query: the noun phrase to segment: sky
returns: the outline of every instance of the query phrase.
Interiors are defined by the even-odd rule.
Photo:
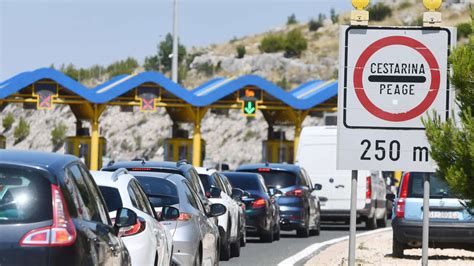
[[[89,67],[94,64],[106,65],[112,62],[131,56],[136,58],[142,62],[145,57],[156,53],[156,46],[172,28],[173,0],[0,0],[0,82],[21,72],[34,70],[38,68],[71,63],[80,67]],[[337,12],[351,10],[350,0],[179,0],[179,34],[181,43],[188,47],[201,46],[228,41],[234,37],[241,37],[266,31],[284,25],[288,16],[294,13],[299,21],[307,21],[312,17],[316,18],[320,12],[328,14],[333,7]]]

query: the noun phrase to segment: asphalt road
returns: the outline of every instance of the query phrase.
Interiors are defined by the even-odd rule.
[[[247,266],[254,265],[276,265],[283,260],[296,254],[312,244],[329,240],[345,236],[349,234],[349,225],[330,225],[324,224],[320,235],[306,238],[296,238],[296,231],[281,231],[281,239],[272,243],[261,243],[258,238],[247,238],[247,245],[241,249],[240,257],[236,258],[232,258],[226,262],[221,261],[219,265],[243,265]],[[357,233],[366,231],[363,223],[357,226]]]

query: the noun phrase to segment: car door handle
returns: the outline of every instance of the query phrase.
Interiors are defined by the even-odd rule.
[[[336,186],[334,187],[336,188],[344,188],[345,186],[341,184],[340,184]]]

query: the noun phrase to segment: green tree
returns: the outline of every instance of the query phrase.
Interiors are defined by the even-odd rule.
[[[51,139],[53,146],[54,151],[57,151],[64,143],[66,138],[67,130],[67,126],[62,122],[57,123],[51,132]]]
[[[391,16],[392,15],[392,11],[390,7],[387,5],[381,2],[379,2],[375,4],[368,8],[369,14],[370,19],[374,21],[382,21],[386,18]]]
[[[261,42],[259,48],[261,52],[268,53],[273,53],[277,52],[282,51],[285,49],[286,45],[286,40],[284,35],[280,34],[269,34],[264,37]]]
[[[339,20],[339,15],[337,15],[334,8],[331,8],[330,13],[330,17],[333,24],[337,24]]]
[[[5,131],[6,131],[10,130],[15,120],[15,119],[12,113],[7,113],[3,119],[2,118],[2,123],[4,130]]]
[[[310,31],[316,31],[321,27],[323,26],[323,23],[318,20],[311,19],[308,24],[309,30]]]
[[[164,71],[170,71],[172,66],[172,58],[169,56],[172,54],[173,40],[173,36],[169,33],[165,36],[165,40],[159,43],[158,48],[158,55],[157,55],[160,59],[160,61]],[[185,59],[186,55],[186,49],[183,45],[179,44],[178,47],[178,63],[180,63]]]
[[[160,61],[158,56],[156,55],[152,55],[154,56],[149,56],[145,58],[144,63],[144,67],[146,71],[159,71],[160,69]]]
[[[296,18],[295,14],[291,14],[287,19],[287,25],[293,25],[298,23],[297,19]]]
[[[244,58],[244,57],[246,53],[246,47],[243,45],[239,45],[236,47],[237,57],[238,58]]]
[[[111,77],[119,75],[127,74],[128,75],[132,74],[135,69],[139,66],[139,64],[137,60],[131,57],[128,57],[127,59],[114,62],[107,67],[107,71]]]
[[[20,117],[20,118],[19,122],[17,126],[14,130],[14,134],[15,144],[16,144],[22,141],[27,138],[30,132],[30,128],[29,124],[25,121],[23,117]]]
[[[296,29],[292,30],[293,31],[288,32],[286,39],[285,54],[286,57],[299,57],[303,51],[307,50],[308,43],[306,39],[300,30]]]
[[[66,75],[77,81],[79,80],[79,72],[77,68],[72,64],[71,63],[66,66],[64,66],[64,64],[61,66],[60,71],[64,73]]]
[[[473,116],[474,108],[474,38],[471,33],[470,44],[457,48],[450,57],[453,73],[451,81],[456,89],[456,101],[460,109],[459,116],[449,119],[445,122],[441,122],[436,113],[433,118],[424,120],[427,138],[431,146],[431,155],[438,165],[438,173],[439,177],[444,178],[459,198],[466,199],[466,207],[474,208],[474,175],[474,120]]]

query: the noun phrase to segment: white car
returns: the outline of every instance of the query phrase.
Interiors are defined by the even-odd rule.
[[[124,231],[120,234],[130,254],[132,265],[140,266],[145,265],[171,265],[173,248],[172,243],[172,238],[169,232],[159,221],[145,193],[142,189],[138,181],[125,169],[121,168],[113,172],[90,171],[101,192],[108,208],[110,216],[113,220],[116,215],[116,210],[121,207],[126,207],[136,212],[138,217],[138,223],[134,226]]]
[[[241,238],[246,236],[242,236],[240,228],[241,228],[241,222],[240,215],[242,214],[241,207],[236,200],[235,200],[229,195],[216,170],[212,169],[208,169],[200,167],[196,167],[196,169],[206,192],[206,196],[209,197],[209,201],[214,204],[217,203],[223,204],[228,210],[222,215],[218,217],[219,232],[221,236],[221,245],[220,256],[222,260],[227,260],[231,257],[236,257],[240,256]],[[213,194],[218,192],[218,196]]]

